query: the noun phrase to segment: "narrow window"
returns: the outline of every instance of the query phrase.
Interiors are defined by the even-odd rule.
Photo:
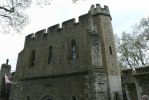
[[[31,66],[34,66],[35,64],[35,50],[33,50],[31,54]]]
[[[30,100],[30,98],[31,97],[27,96],[27,100]]]
[[[48,64],[50,64],[52,60],[53,52],[53,47],[51,46],[50,45],[49,49],[48,62]]]
[[[77,100],[76,96],[72,96],[71,99],[72,100]]]
[[[77,55],[76,45],[76,41],[73,39],[71,42],[71,47],[72,57],[73,63],[76,63]]]
[[[109,48],[110,55],[112,55],[112,49],[110,45]]]

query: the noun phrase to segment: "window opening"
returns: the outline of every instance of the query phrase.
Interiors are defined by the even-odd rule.
[[[112,55],[112,49],[110,45],[109,48],[110,55]]]
[[[35,50],[33,50],[31,56],[32,57],[31,60],[31,66],[34,66],[35,64]]]
[[[30,98],[31,97],[27,96],[27,100],[30,100]]]
[[[72,96],[71,99],[72,100],[77,100],[76,96]]]
[[[77,55],[76,45],[76,41],[73,39],[71,42],[71,44],[72,48],[71,46],[72,52],[72,57],[73,63],[76,63]]]
[[[53,47],[51,46],[50,45],[49,49],[48,62],[48,64],[50,64],[52,60],[53,54]]]

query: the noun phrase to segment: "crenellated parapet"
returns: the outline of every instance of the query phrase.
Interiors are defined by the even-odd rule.
[[[79,22],[76,23],[76,22],[75,18],[62,22],[62,27],[60,27],[60,24],[56,24],[52,26],[48,27],[50,28],[40,30],[40,31],[35,32],[37,33],[32,33],[27,36],[26,37],[26,42],[31,41],[38,39],[44,38],[48,36],[47,35],[59,33],[59,32],[64,31],[67,29],[73,28],[74,27],[78,25],[79,26],[80,24],[80,27],[83,23],[85,25],[87,22],[89,14],[85,14],[80,16],[79,17]]]
[[[46,29],[44,29],[42,30],[38,31],[35,33],[35,37],[39,38],[40,37],[46,34]]]
[[[46,33],[47,29],[42,29],[42,30],[35,32],[37,33],[32,33],[26,36],[26,42],[29,41],[36,39],[40,39],[41,38],[46,37],[47,33],[47,31]]]
[[[98,15],[102,15],[109,16],[111,18],[108,6],[104,6],[104,8],[101,7],[100,4],[96,4],[96,6],[92,5],[90,8],[90,9],[87,14],[82,15],[78,17],[78,21],[77,24],[75,18],[73,18],[69,20],[62,22],[62,24],[60,28],[60,24],[58,24],[48,27],[50,28],[44,29],[43,29],[35,33],[30,34],[27,36],[26,37],[26,42],[34,40],[37,40],[46,38],[48,35],[52,34],[61,33],[59,32],[68,33],[64,31],[70,29],[72,29],[76,28],[76,30],[77,30],[76,26],[80,27],[85,26],[83,27],[88,27],[87,24],[88,26],[90,16]]]
[[[73,19],[68,20],[63,22],[62,24],[62,28],[65,28],[70,26],[74,26],[76,22],[74,17]]]
[[[55,24],[57,25],[54,25],[50,27],[47,29],[47,33],[51,34],[52,33],[56,32],[56,31],[60,30],[60,24]]]
[[[101,7],[100,4],[96,4],[96,7],[93,5],[92,4],[88,13],[91,13],[91,15],[97,14],[101,14],[110,15],[110,12],[108,6],[104,5],[104,8]]]
[[[25,40],[26,42],[35,38],[35,37],[34,33],[30,33],[32,34],[27,35]]]

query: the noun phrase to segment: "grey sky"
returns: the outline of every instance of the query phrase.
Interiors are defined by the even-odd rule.
[[[101,8],[102,7],[105,5],[109,6],[110,11],[112,18],[113,30],[115,34],[121,34],[124,30],[127,32],[129,32],[131,28],[131,27],[134,23],[139,21],[142,17],[146,17],[149,16],[149,6],[148,8],[149,1],[147,0],[86,0],[80,1],[73,5],[71,0],[52,0],[51,5],[41,8],[39,6],[31,5],[33,6],[26,11],[29,14],[31,22],[30,23],[26,28],[22,31],[23,35],[7,34],[0,34],[0,64],[5,63],[5,61],[8,57],[10,60],[10,64],[11,64],[13,68],[12,69],[14,70],[16,65],[17,57],[18,53],[23,49],[25,35],[36,32],[37,31],[41,29],[43,29],[58,23],[61,23],[66,20],[73,18],[78,18],[78,16],[82,15],[88,12],[89,9],[92,4],[96,4],[97,3],[101,4]]]

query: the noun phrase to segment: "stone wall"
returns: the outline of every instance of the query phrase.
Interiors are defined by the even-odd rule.
[[[88,23],[87,19],[88,17],[88,15],[83,15],[85,16],[81,16],[80,19],[81,20],[78,24],[73,23],[73,20],[70,20],[62,23],[63,27],[64,28],[60,29],[56,26],[53,26],[49,28],[46,34],[42,33],[45,31],[42,31],[35,33],[35,37],[31,39],[31,35],[27,36],[26,39],[24,49],[22,52],[22,58],[21,56],[22,62],[18,62],[18,66],[22,68],[21,71],[24,77],[29,77],[45,75],[62,73],[69,72],[71,72],[80,70],[86,70],[90,62],[89,57],[90,52],[88,48],[87,37],[86,31]],[[76,41],[77,55],[77,60],[75,64],[72,63],[71,52],[71,41],[74,40]],[[50,64],[48,64],[49,47],[51,46],[53,47],[53,51],[52,60]],[[30,58],[31,54],[34,49],[35,51],[35,64],[34,66],[30,66],[31,59]],[[23,76],[18,74],[17,77]]]
[[[134,69],[136,69],[134,74],[134,71],[133,73],[131,69],[128,69],[122,70],[122,79],[123,89],[126,94],[127,94],[127,98],[138,100],[141,100],[141,96],[144,95],[148,95],[149,97],[149,87],[148,89],[149,85],[149,66],[141,66],[136,68]]]
[[[21,91],[20,92],[22,93],[15,94],[20,96],[20,98],[11,98],[10,100],[12,99],[17,100],[27,100],[27,98],[31,98],[28,100],[43,100],[41,99],[47,96],[51,97],[55,100],[67,100],[71,99],[72,96],[74,96],[79,100],[88,100],[88,90],[87,92],[88,84],[87,73],[75,73],[77,74],[55,76],[48,78],[49,77],[45,77],[38,79],[32,79],[22,80],[22,82],[20,82],[20,87],[22,87]]]

